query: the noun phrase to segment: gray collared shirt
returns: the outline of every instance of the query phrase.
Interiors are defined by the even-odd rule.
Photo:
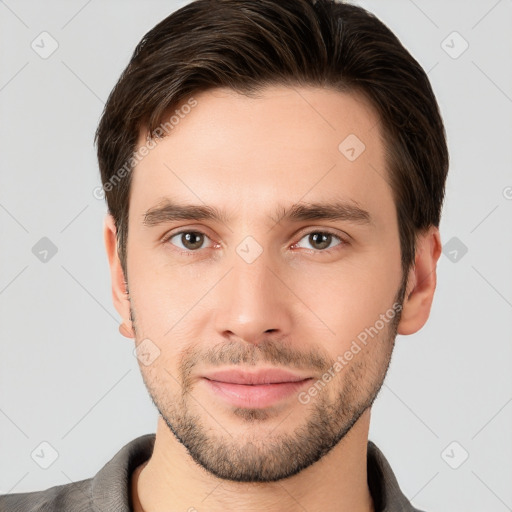
[[[155,434],[147,434],[133,440],[127,444],[92,478],[49,488],[41,491],[0,495],[0,512],[50,512],[59,511],[82,512],[132,512],[130,479],[135,468],[150,458],[154,447]],[[375,506],[375,512],[423,512],[413,507],[401,491],[393,471],[383,454],[373,442],[368,440],[367,465],[368,482]]]

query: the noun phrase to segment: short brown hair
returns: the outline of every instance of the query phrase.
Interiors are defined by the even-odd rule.
[[[137,141],[142,129],[153,135],[168,111],[193,94],[219,87],[226,87],[248,96],[268,85],[318,86],[341,91],[362,93],[379,113],[385,142],[388,179],[396,206],[403,275],[414,264],[417,235],[432,226],[439,226],[448,166],[448,152],[444,127],[437,103],[426,73],[395,36],[381,21],[361,7],[329,0],[196,0],[173,13],[148,32],[136,47],[129,63],[109,96],[96,133],[98,161],[108,208],[115,220],[120,261],[127,279],[126,250],[131,172]],[[112,178],[124,168],[123,178],[113,185]]]

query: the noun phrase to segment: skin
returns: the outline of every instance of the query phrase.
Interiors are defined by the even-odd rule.
[[[391,190],[387,182],[381,126],[377,114],[361,96],[317,88],[275,86],[263,89],[257,98],[250,98],[222,88],[195,95],[197,106],[133,169],[127,251],[127,291],[116,248],[115,226],[110,214],[105,218],[104,237],[111,270],[113,302],[123,321],[121,332],[139,344],[148,338],[161,353],[150,365],[139,364],[148,391],[160,413],[153,456],[133,474],[131,491],[135,511],[238,510],[295,511],[299,509],[347,512],[375,510],[367,482],[366,458],[371,406],[385,378],[397,333],[407,335],[418,331],[428,319],[436,283],[436,265],[442,249],[438,228],[433,227],[419,237],[415,264],[403,281],[400,263],[399,232]],[[236,408],[212,392],[200,376],[206,371],[226,367],[250,369],[276,367],[302,372],[317,381],[367,326],[373,326],[401,295],[405,291],[401,312],[390,321],[310,400],[302,404],[296,393],[264,409]],[[352,201],[369,212],[373,222],[369,225],[346,220],[308,220],[297,222],[272,220],[278,206],[339,200]],[[210,205],[226,211],[225,222],[210,220],[176,220],[152,227],[143,225],[144,213],[168,196],[183,204]],[[351,133],[365,143],[365,150],[352,162],[337,147]],[[263,251],[249,264],[235,250],[248,235],[255,239]],[[164,242],[163,237],[182,230],[206,234],[193,248],[179,235]],[[308,235],[326,231],[334,235],[326,244],[312,240]]]

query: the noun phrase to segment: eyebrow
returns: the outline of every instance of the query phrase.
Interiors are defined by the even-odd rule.
[[[302,203],[294,204],[287,208],[281,205],[276,208],[275,215],[270,217],[274,223],[287,222],[297,222],[311,220],[340,220],[365,225],[375,225],[369,211],[363,209],[355,201],[332,201],[330,202]],[[212,220],[227,224],[230,220],[226,212],[212,206],[204,205],[180,204],[167,198],[148,210],[143,215],[143,225],[150,227],[177,220]]]

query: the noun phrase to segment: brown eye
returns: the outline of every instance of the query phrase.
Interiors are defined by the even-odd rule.
[[[313,233],[309,235],[309,243],[317,249],[323,249],[328,248],[332,240],[332,235],[325,233]]]
[[[309,249],[312,248],[319,251],[323,251],[342,244],[344,241],[338,236],[325,231],[314,231],[307,234],[295,245],[302,247],[301,242],[307,238],[307,242],[311,247],[304,247]],[[338,243],[331,245],[333,241],[335,241],[338,240]]]
[[[200,232],[192,231],[184,231],[182,232],[176,233],[168,238],[168,241],[175,245],[181,249],[188,251],[194,251],[201,248],[205,241],[206,235]],[[173,239],[176,239],[176,242],[173,242]]]

